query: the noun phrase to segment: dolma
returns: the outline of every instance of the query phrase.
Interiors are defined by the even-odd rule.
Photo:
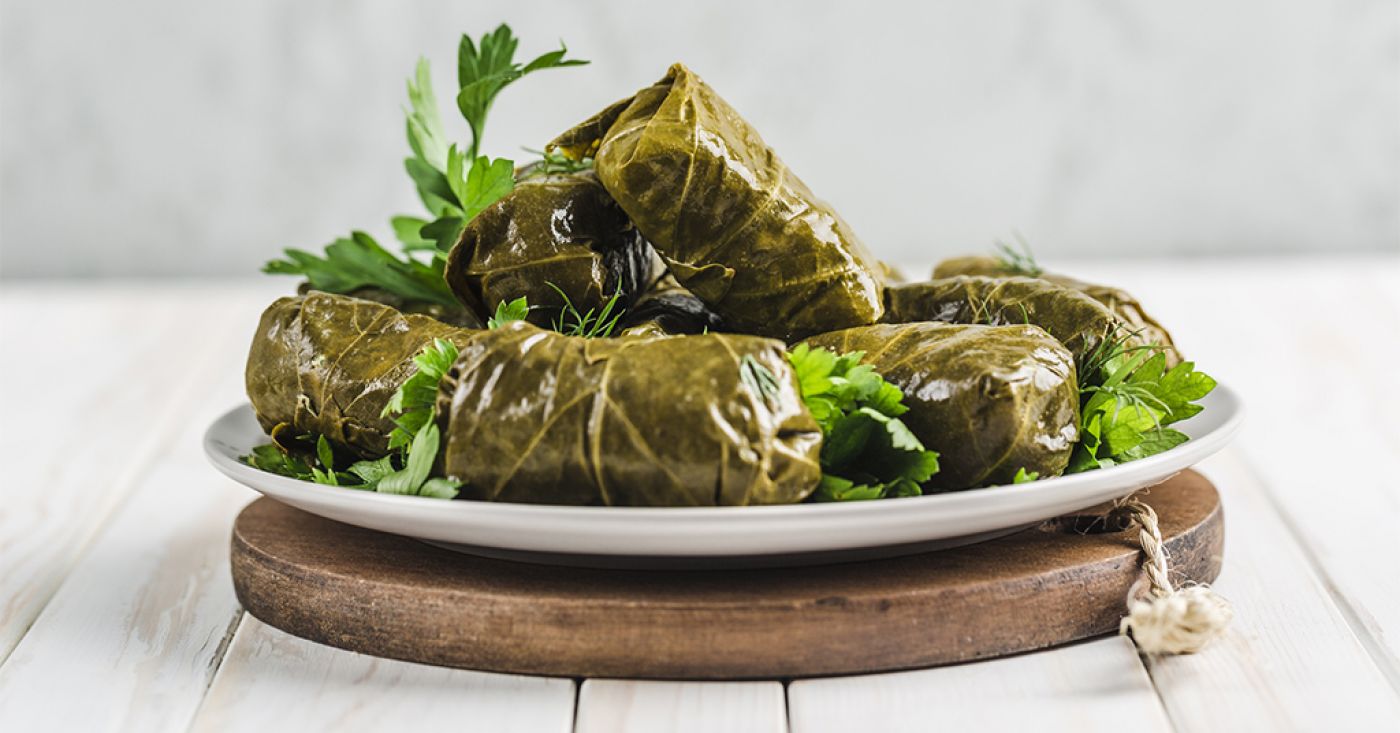
[[[658,335],[692,335],[724,330],[722,319],[705,305],[701,300],[680,285],[673,276],[668,273],[654,284],[623,315],[619,328],[622,333],[633,335],[649,334]]]
[[[1180,356],[1170,334],[1164,326],[1146,312],[1137,298],[1121,288],[1085,282],[1068,276],[1040,271],[1032,276],[1042,279],[1082,292],[1106,306],[1123,320],[1129,329],[1139,333],[1142,341],[1163,346],[1170,366],[1180,361]],[[938,279],[962,275],[974,275],[998,277],[1014,276],[1020,273],[1001,258],[982,255],[974,255],[946,259],[938,264],[933,271],[933,278]]]
[[[479,500],[580,505],[684,506],[797,503],[809,495],[819,481],[820,430],[804,404],[781,342],[757,337],[725,334],[666,337],[628,336],[595,340],[567,336],[517,321],[479,334],[466,345],[440,385],[437,412],[444,439],[443,459],[446,474],[465,483],[462,496]]]
[[[599,180],[664,259],[679,282],[712,308],[734,330],[789,340],[814,333],[876,322],[883,311],[880,265],[834,209],[818,199],[782,162],[743,118],[684,65],[675,64],[661,81],[613,105],[553,141],[550,146],[573,158],[593,156]]]
[[[1027,325],[989,326],[925,322],[858,327],[808,338],[807,343],[840,352],[865,351],[863,362],[903,391],[909,411],[900,418],[926,447],[939,453],[939,470],[927,485],[933,489],[952,490],[1011,483],[1020,468],[1045,476],[1059,475],[1065,470],[1076,442],[1079,404],[1073,355],[1062,345],[1039,327]]]
[[[334,294],[312,292],[305,295],[280,298],[264,311],[250,350],[245,375],[247,392],[261,426],[269,433],[278,424],[288,424],[297,432],[323,435],[331,442],[368,458],[386,454],[393,421],[380,415],[392,395],[414,371],[413,357],[437,337],[463,346],[474,331],[452,327],[426,315],[406,314],[379,303]]]
[[[923,282],[891,286],[886,289],[886,313],[883,320],[888,323],[905,323],[921,321],[991,325],[1009,325],[1028,324],[1038,326],[1065,345],[1080,364],[1108,339],[1127,338],[1130,343],[1142,343],[1110,309],[1084,293],[1040,279],[1024,277],[957,276]]]
[[[625,308],[651,284],[654,256],[650,247],[591,171],[534,176],[521,181],[511,192],[469,221],[447,258],[445,279],[459,299],[484,318],[490,316],[498,303],[525,296],[532,307],[527,320],[544,327],[559,316],[565,295],[580,313],[599,312],[614,294],[619,294],[618,307]]]

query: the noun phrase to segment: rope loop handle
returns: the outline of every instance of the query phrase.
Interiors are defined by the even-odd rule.
[[[1233,609],[1230,603],[1203,584],[1192,584],[1176,589],[1169,578],[1168,554],[1164,544],[1155,511],[1133,495],[1117,501],[1109,516],[1110,520],[1124,520],[1116,526],[1138,526],[1138,541],[1143,549],[1143,577],[1130,589],[1127,600],[1128,614],[1121,620],[1119,633],[1130,637],[1141,652],[1149,655],[1195,653],[1224,632],[1233,618]]]

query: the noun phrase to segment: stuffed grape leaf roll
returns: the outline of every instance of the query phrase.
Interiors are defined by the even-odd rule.
[[[676,63],[661,81],[612,106],[554,140],[550,146],[573,158],[593,156],[600,181],[661,255],[679,282],[712,308],[734,330],[789,340],[814,333],[876,322],[883,311],[881,267],[844,220],[795,176],[744,119],[693,72]]]
[[[1107,307],[1082,292],[1039,279],[1024,277],[999,278],[980,276],[957,276],[923,282],[892,286],[886,289],[886,313],[884,319],[886,323],[905,323],[921,321],[991,325],[1007,325],[1028,324],[1038,326],[1065,345],[1079,364],[1109,339],[1126,338],[1131,330]],[[1133,343],[1141,342],[1134,336]]]
[[[840,352],[865,351],[862,363],[871,365],[883,378],[901,388],[909,411],[900,417],[926,447],[939,453],[940,470],[927,485],[933,489],[956,490],[1011,482],[1021,468],[1047,477],[1064,472],[1077,438],[1079,397],[1073,357],[1065,347],[1040,328],[1028,325],[984,326],[925,322],[857,327],[808,338],[807,343]]]
[[[412,358],[438,337],[462,346],[474,331],[452,327],[426,315],[406,314],[382,304],[341,295],[313,292],[304,295],[279,299],[264,311],[250,350],[245,373],[246,390],[262,428],[270,432],[277,424],[288,424],[297,432],[324,435],[329,441],[368,458],[386,454],[393,421],[380,415],[397,388],[416,370]]]
[[[462,496],[479,500],[584,505],[681,506],[797,503],[808,496],[819,481],[820,430],[804,404],[782,343],[764,338],[724,334],[666,337],[630,336],[602,339],[574,338],[517,321],[478,334],[467,343],[440,385],[437,412],[445,443],[442,456],[446,474],[465,483]]]
[[[1138,299],[1123,289],[1111,286],[1088,283],[1069,276],[1039,271],[1024,274],[1000,257],[974,255],[946,259],[935,267],[932,277],[938,279],[963,275],[1006,277],[1022,274],[1038,278],[1082,292],[1103,304],[1121,318],[1129,329],[1138,333],[1142,341],[1164,347],[1169,366],[1179,362],[1181,358],[1167,329],[1145,311]]]
[[[525,296],[532,307],[527,320],[544,327],[559,316],[566,295],[579,312],[599,311],[615,293],[624,309],[652,283],[655,258],[650,246],[590,170],[574,173],[533,176],[519,182],[511,192],[469,221],[447,258],[445,278],[458,298],[483,318],[489,317],[498,303]]]

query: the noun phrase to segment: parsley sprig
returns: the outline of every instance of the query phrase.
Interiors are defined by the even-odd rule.
[[[487,320],[487,328],[496,329],[509,322],[525,320],[530,310],[527,298],[523,296],[510,301],[501,300],[497,305],[494,316]]]
[[[464,34],[459,45],[457,107],[470,128],[469,142],[462,147],[450,142],[440,115],[427,59],[420,59],[408,84],[409,107],[405,112],[406,135],[413,155],[405,160],[405,168],[431,218],[408,215],[392,216],[391,226],[402,247],[402,254],[388,252],[366,233],[357,231],[328,245],[322,255],[295,248],[284,249],[284,258],[267,262],[263,272],[304,276],[313,289],[344,294],[365,287],[376,287],[410,301],[460,308],[443,279],[446,256],[469,220],[514,189],[514,162],[503,158],[492,159],[481,154],[481,140],[490,107],[504,88],[534,71],[585,64],[583,60],[566,58],[567,50],[562,46],[522,64],[513,59],[519,42],[506,24],[476,40]],[[426,263],[414,255],[419,252],[426,252]]]
[[[814,501],[845,501],[921,495],[921,484],[929,480],[938,470],[937,452],[928,450],[898,417],[907,411],[900,389],[886,381],[868,365],[859,364],[865,353],[857,351],[838,355],[828,349],[801,344],[787,353],[798,378],[803,399],[824,433],[820,459],[823,476],[814,496]]]
[[[1167,426],[1195,415],[1204,408],[1196,402],[1214,389],[1216,381],[1205,373],[1196,371],[1193,362],[1182,362],[1167,370],[1165,349],[1157,345],[1135,345],[1130,342],[1136,334],[1121,329],[1091,352],[1079,366],[1081,405],[1080,439],[1071,458],[1067,473],[1081,472],[1151,456],[1186,442],[1189,436]]]

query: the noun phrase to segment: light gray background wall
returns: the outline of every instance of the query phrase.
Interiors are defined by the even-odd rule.
[[[402,166],[404,81],[420,53],[433,61],[442,98],[451,83],[456,36],[511,22],[530,56],[563,39],[593,66],[541,74],[506,92],[487,130],[489,152],[511,156],[656,78],[671,60],[686,60],[747,117],[815,191],[835,204],[881,257],[925,261],[1021,230],[1043,256],[1400,251],[1400,4],[1396,0],[1008,2],[464,2],[4,0],[0,8],[0,275],[247,274],[284,246],[316,246],[353,227],[387,235],[387,215],[418,208]]]

